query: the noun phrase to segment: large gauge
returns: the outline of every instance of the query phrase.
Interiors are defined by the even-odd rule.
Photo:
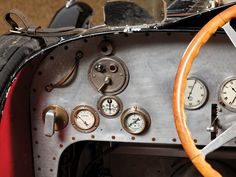
[[[221,86],[220,89],[219,93],[219,97],[220,103],[222,103],[228,110],[236,112],[236,76],[225,80]]]
[[[125,111],[124,112],[121,117],[121,122],[122,126],[128,133],[133,134],[140,134],[147,130],[149,127],[151,123],[151,120],[149,114],[143,109],[136,106],[135,106],[131,108],[130,108]]]
[[[208,95],[208,93],[206,85],[199,79],[195,77],[192,77],[187,79],[187,83],[185,93],[185,108],[190,110],[194,110],[199,108],[203,106],[205,103],[207,99]]]
[[[89,106],[84,106],[85,105],[81,106],[77,106],[76,108],[74,108],[71,114],[71,120],[72,124],[77,130],[81,132],[88,133],[94,131],[98,126],[99,122],[99,118],[98,114],[93,108]]]
[[[101,97],[98,101],[98,104],[97,104],[99,112],[104,116],[110,118],[110,117],[114,117],[120,114],[118,113],[121,113],[122,109],[122,103],[120,99],[116,96],[105,96]]]

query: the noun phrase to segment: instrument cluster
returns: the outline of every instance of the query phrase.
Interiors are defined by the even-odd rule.
[[[190,77],[189,79],[188,77],[185,93],[185,108],[189,110],[195,110],[200,108],[206,104],[209,94],[207,84],[200,79],[196,77]],[[220,86],[218,90],[218,101],[220,105],[221,105],[228,110],[234,112],[236,111],[236,76],[232,76],[224,80]]]

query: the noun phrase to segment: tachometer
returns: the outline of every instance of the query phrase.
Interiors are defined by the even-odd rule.
[[[195,77],[190,77],[192,78],[188,78],[187,83],[186,89],[185,92],[185,108],[190,110],[194,110],[199,108],[203,106],[205,103],[207,99],[208,95],[208,93],[206,85],[199,79]]]

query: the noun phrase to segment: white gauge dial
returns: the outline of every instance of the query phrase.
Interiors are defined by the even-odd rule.
[[[75,120],[76,125],[82,129],[86,130],[91,129],[94,125],[95,121],[95,117],[90,111],[86,110],[82,110],[79,112],[78,113]]]
[[[79,131],[86,133],[93,131],[98,127],[99,121],[98,113],[91,107],[87,106],[76,106],[78,107],[74,108],[71,114],[71,121],[73,126]]]
[[[133,107],[124,111],[121,117],[121,123],[123,127],[128,133],[133,134],[140,134],[144,132],[144,131],[148,129],[151,123],[151,120],[149,114],[143,109],[136,106]]]
[[[236,111],[236,78],[232,78],[227,80],[222,84],[219,95],[221,103],[223,103],[224,106],[228,109],[232,111]]]
[[[118,115],[118,113],[120,113],[122,109],[122,105],[121,101],[118,97],[114,96],[103,96],[105,97],[101,97],[98,102],[98,109],[103,116],[108,117],[113,117]]]
[[[207,89],[204,83],[198,79],[196,78],[189,78],[187,81],[187,83],[185,93],[185,108],[188,109],[192,110],[197,109],[203,106],[205,103],[207,99],[208,93],[207,94]]]
[[[127,118],[125,122],[126,127],[128,128],[130,133],[134,134],[138,134],[142,132],[145,128],[146,123],[143,117],[142,116],[142,115],[135,113],[134,114],[130,114]]]

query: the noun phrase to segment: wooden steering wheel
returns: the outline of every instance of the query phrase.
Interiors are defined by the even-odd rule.
[[[206,177],[217,177],[221,176],[216,170],[212,168],[210,164],[205,160],[205,155],[202,150],[200,150],[196,147],[186,123],[186,115],[184,109],[184,92],[186,87],[187,77],[190,70],[192,66],[193,62],[197,56],[201,48],[216,31],[219,27],[223,27],[226,23],[230,22],[231,19],[236,18],[236,4],[219,14],[206,24],[197,34],[191,42],[187,48],[181,60],[177,71],[174,85],[173,96],[173,111],[176,128],[179,137],[185,151],[191,161],[201,174]],[[235,131],[235,127],[234,128]]]

